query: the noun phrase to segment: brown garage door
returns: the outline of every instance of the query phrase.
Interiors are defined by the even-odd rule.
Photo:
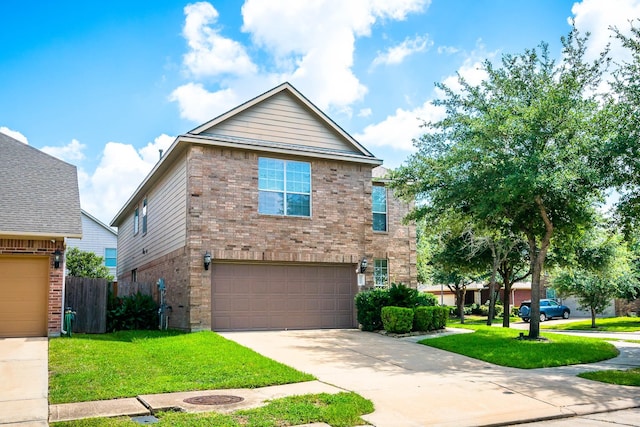
[[[0,337],[14,337],[47,336],[47,314],[49,261],[49,257],[19,256],[0,256]]]
[[[351,328],[355,326],[354,305],[354,296],[357,289],[356,273],[351,265],[284,265],[262,264],[221,264],[213,264],[212,279],[212,329],[217,330],[312,329],[319,328]]]

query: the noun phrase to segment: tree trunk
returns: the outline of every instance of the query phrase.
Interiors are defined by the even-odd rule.
[[[458,313],[460,319],[460,323],[464,325],[464,304],[466,292],[466,286],[460,288],[456,288],[456,302]]]
[[[540,293],[541,275],[553,232],[553,225],[549,219],[543,202],[541,196],[538,195],[533,198],[535,202],[545,226],[545,233],[540,242],[540,247],[538,248],[536,242],[536,238],[531,229],[525,231],[530,249],[532,280],[531,281],[531,298],[530,325],[529,338],[536,339],[540,337]]]
[[[596,310],[592,307],[590,308],[591,314],[591,320],[592,320],[591,324],[591,328],[596,328]]]
[[[511,309],[510,305],[511,301],[511,294],[510,296],[511,288],[511,284],[509,279],[503,279],[504,291],[504,298],[503,305],[504,303],[503,323],[503,327],[509,328],[510,324],[510,319]]]
[[[492,270],[489,286],[490,300],[488,311],[487,326],[491,326],[493,319],[495,315],[496,291],[496,280],[497,272],[500,262],[497,255],[496,251],[493,246],[491,249],[493,261]]]

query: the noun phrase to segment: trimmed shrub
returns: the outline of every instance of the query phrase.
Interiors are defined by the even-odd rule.
[[[449,308],[445,306],[437,306],[433,308],[433,325],[434,329],[442,329],[446,327],[449,316]]]
[[[417,307],[414,311],[414,330],[419,331],[428,331],[440,329],[446,327],[446,324],[449,317],[449,307],[443,306],[435,306],[431,307]]]
[[[515,306],[511,308],[511,316],[514,317],[518,317],[519,315],[519,307],[515,307]]]
[[[434,306],[438,305],[438,299],[435,294],[424,292],[418,292],[417,297],[416,295],[415,305],[416,307],[425,306]]]
[[[389,305],[389,294],[387,289],[372,289],[358,293],[355,297],[355,303],[357,311],[357,320],[362,326],[362,330],[367,331],[373,331],[382,329],[383,325],[381,315],[382,308]]]
[[[111,332],[119,330],[149,330],[158,329],[159,325],[158,306],[151,296],[142,294],[138,292],[134,295],[123,297],[114,297],[110,295],[107,308],[107,330]]]
[[[399,284],[393,283],[389,289],[388,287],[389,299],[389,305],[391,306],[411,308],[415,306],[418,296],[418,292],[416,289],[410,288],[406,286],[401,283]]]
[[[422,306],[418,307],[414,310],[414,330],[419,331],[429,331],[435,329],[433,326],[434,324],[434,312],[433,307],[426,307]]]
[[[394,333],[407,333],[411,331],[413,324],[414,310],[410,308],[391,306],[382,307],[381,315],[384,328],[386,331]]]

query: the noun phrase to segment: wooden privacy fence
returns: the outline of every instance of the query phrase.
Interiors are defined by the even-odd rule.
[[[134,282],[130,283],[118,283],[113,286],[113,292],[115,296],[123,297],[135,295],[138,291],[139,292],[144,295],[150,295],[157,303],[159,300],[159,294],[158,287],[156,283],[141,282]]]
[[[107,279],[86,278],[67,276],[65,280],[65,307],[71,307],[76,313],[72,329],[72,333],[107,333],[107,314],[108,292],[109,286],[114,296],[124,297],[134,295],[138,292],[144,295],[151,295],[155,301],[160,301],[156,283],[135,282],[131,283],[107,283]]]
[[[67,276],[65,280],[65,309],[70,306],[76,313],[72,331],[74,333],[106,333],[107,297],[107,279],[84,278]]]

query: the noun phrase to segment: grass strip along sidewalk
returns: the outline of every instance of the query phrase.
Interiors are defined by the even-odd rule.
[[[335,427],[344,427],[367,424],[359,417],[364,414],[373,412],[373,404],[369,401],[354,393],[323,394],[295,396],[270,401],[266,406],[254,409],[237,411],[232,414],[221,414],[213,412],[197,413],[164,412],[156,415],[160,421],[153,425],[161,427],[253,427],[276,427],[293,426],[312,423],[325,423]],[[51,426],[61,427],[132,427],[141,425],[125,417],[104,419],[90,419],[56,423]]]

